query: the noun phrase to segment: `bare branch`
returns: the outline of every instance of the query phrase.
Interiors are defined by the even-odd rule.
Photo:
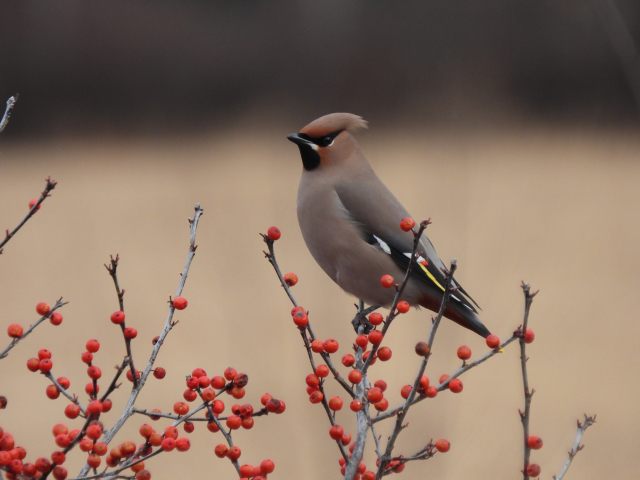
[[[585,413],[584,417],[585,417],[584,423],[581,424],[579,419],[577,423],[578,427],[575,441],[568,458],[562,470],[558,476],[553,476],[554,480],[561,480],[564,476],[571,465],[573,458],[585,447],[580,445],[580,442],[587,428],[588,428],[596,422],[596,414],[592,417],[588,416]]]
[[[2,132],[5,128],[8,123],[10,116],[12,110],[18,98],[18,93],[16,96],[12,96],[8,99],[6,103],[6,108],[1,121],[0,119],[0,132]]]
[[[54,189],[58,182],[51,180],[51,177],[47,177],[45,190],[41,194],[37,202],[32,206],[27,214],[19,224],[10,232],[7,229],[5,237],[0,243],[0,254],[2,254],[4,245],[14,236],[17,232],[36,212],[40,208],[40,204],[49,196],[49,192]]]
[[[529,314],[531,304],[536,293],[531,294],[530,285],[522,282],[521,286],[525,297],[525,305],[523,322],[519,341],[521,354],[521,364],[524,390],[525,404],[524,412],[521,412],[521,419],[523,427],[524,441],[524,466],[523,471],[524,480],[528,480],[527,468],[529,464],[531,448],[528,446],[530,410],[531,400],[534,392],[529,390],[528,376],[527,371],[526,340],[525,340]]]
[[[86,418],[86,412],[85,410],[79,401],[76,396],[71,396],[58,382],[55,378],[50,371],[43,374],[56,386],[59,391],[73,403],[79,407],[82,413]]]

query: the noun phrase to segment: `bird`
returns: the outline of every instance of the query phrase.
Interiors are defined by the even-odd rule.
[[[400,221],[411,216],[400,202],[375,173],[359,146],[352,133],[368,128],[368,123],[359,116],[348,113],[333,113],[318,118],[287,138],[299,147],[303,168],[297,196],[297,214],[302,236],[312,256],[325,273],[343,290],[368,304],[391,308],[396,291],[392,288],[385,288],[381,283],[382,275],[390,275],[394,278],[404,278],[413,248],[414,233],[400,229]],[[446,281],[444,264],[437,254],[430,240],[423,233],[418,248],[420,256],[400,299],[416,307],[420,306],[436,312],[440,310]],[[477,304],[454,279],[451,285],[458,288],[451,296],[444,313],[445,317],[485,338],[491,333],[478,317]]]

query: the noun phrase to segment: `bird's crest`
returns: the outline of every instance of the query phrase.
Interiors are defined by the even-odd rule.
[[[334,113],[320,117],[304,127],[300,132],[307,135],[312,138],[318,138],[338,131],[347,130],[353,132],[362,129],[368,128],[367,122],[359,116],[348,113]]]

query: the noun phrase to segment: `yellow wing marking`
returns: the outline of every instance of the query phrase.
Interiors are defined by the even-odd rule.
[[[420,263],[418,263],[427,276],[443,291],[445,290],[443,286],[438,283],[438,282],[434,277],[427,269],[425,266]]]

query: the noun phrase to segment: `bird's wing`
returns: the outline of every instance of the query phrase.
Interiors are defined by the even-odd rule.
[[[412,232],[402,232],[399,225],[402,218],[411,216],[393,195],[379,180],[374,183],[375,189],[370,185],[352,182],[336,187],[336,192],[344,208],[354,223],[360,230],[363,238],[367,243],[379,247],[381,251],[391,256],[394,261],[405,271],[408,267],[414,239]],[[446,280],[442,270],[446,267],[437,254],[429,239],[423,234],[418,250],[420,257],[416,266],[412,271],[412,275],[433,286],[439,290],[444,291]],[[453,295],[454,299],[476,312],[475,308],[463,298]],[[466,296],[479,308],[477,304],[455,280],[454,285],[459,287],[459,291]]]

